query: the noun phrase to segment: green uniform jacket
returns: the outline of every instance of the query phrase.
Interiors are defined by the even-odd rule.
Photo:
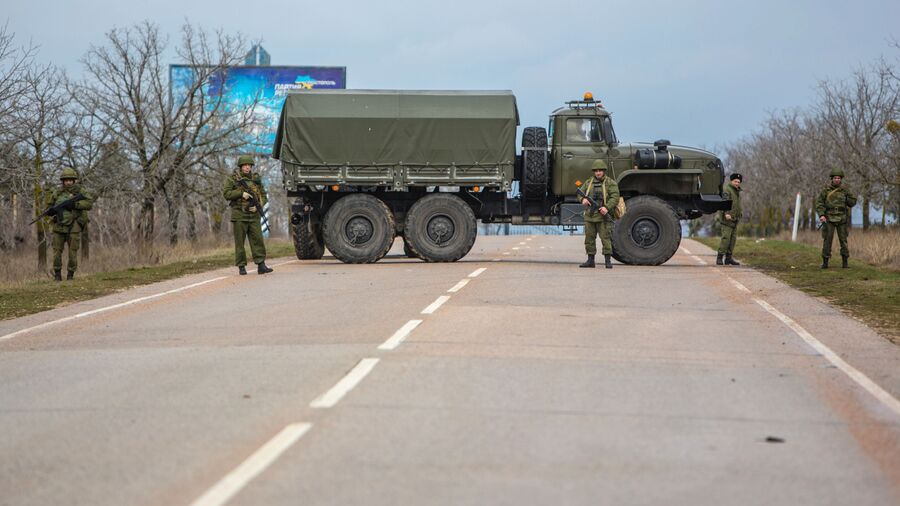
[[[718,220],[721,225],[729,227],[736,227],[742,216],[741,196],[740,195],[741,189],[734,186],[729,183],[725,185],[725,192],[729,197],[732,202],[732,208],[728,211],[719,211],[717,217]],[[731,215],[732,219],[728,221],[725,217],[725,213]]]
[[[600,214],[599,210],[593,212],[588,207],[584,212],[584,220],[587,222],[600,222],[606,220],[613,220],[611,212],[618,204],[620,196],[619,189],[617,183],[614,179],[605,176],[601,180],[591,177],[586,184],[587,186],[584,192],[600,204],[600,207],[606,207],[609,212],[606,216]]]
[[[87,211],[91,209],[93,204],[93,197],[78,184],[75,184],[68,188],[60,187],[55,189],[47,195],[45,202],[45,207],[49,207],[57,205],[80,193],[86,198],[75,202],[74,208],[63,210],[52,218],[53,228],[53,232],[58,233],[77,233],[82,231],[86,226],[89,220],[88,219]]]
[[[853,207],[857,201],[857,197],[847,188],[842,185],[836,186],[830,184],[818,193],[815,206],[817,215],[826,217],[827,221],[831,223],[844,223],[848,221],[848,216],[849,208]]]
[[[250,176],[246,177],[237,172],[227,178],[224,186],[223,195],[226,200],[228,200],[231,208],[231,222],[259,220],[261,209],[255,212],[250,211],[251,204],[242,198],[245,189],[237,181],[243,179],[251,189],[250,193],[254,195],[259,202],[264,206],[267,202],[267,193],[263,185],[259,174],[252,172]]]

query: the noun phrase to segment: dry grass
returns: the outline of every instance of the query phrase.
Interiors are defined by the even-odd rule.
[[[113,247],[102,247],[92,243],[89,259],[79,258],[78,276],[170,264],[176,262],[223,254],[233,251],[233,244],[224,238],[207,237],[194,243],[184,243],[174,246],[166,244],[156,244],[150,258],[141,257],[134,245],[121,245]],[[46,270],[39,270],[37,266],[37,252],[35,248],[22,248],[15,252],[6,252],[0,266],[0,288],[10,288],[34,281],[52,279],[52,249],[48,248],[48,264]],[[65,276],[67,257],[67,251],[63,252],[63,276]]]
[[[849,245],[851,257],[875,266],[884,267],[894,270],[900,270],[900,227],[891,227],[889,228],[872,228],[866,231],[859,229],[852,229],[849,236]],[[821,248],[822,242],[821,231],[799,231],[798,236],[798,242]],[[832,252],[833,257],[839,256],[839,242],[835,234]],[[790,241],[791,232],[783,232],[774,238],[779,240]]]

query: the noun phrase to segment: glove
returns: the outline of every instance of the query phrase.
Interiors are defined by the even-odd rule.
[[[254,213],[258,210],[257,209],[255,206],[252,206],[248,208],[249,212]]]
[[[251,194],[247,192],[243,192],[242,194],[242,198],[245,200],[249,200],[251,198]]]

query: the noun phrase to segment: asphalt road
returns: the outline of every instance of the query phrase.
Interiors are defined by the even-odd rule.
[[[663,267],[576,268],[583,257],[580,237],[481,237],[463,262],[430,265],[403,257],[398,240],[390,256],[375,265],[346,265],[329,258],[314,262],[276,261],[273,275],[239,277],[230,269],[157,284],[0,324],[0,505],[203,504],[686,504],[883,505],[900,503],[900,348],[830,307],[747,268],[716,268],[711,250],[690,241]]]

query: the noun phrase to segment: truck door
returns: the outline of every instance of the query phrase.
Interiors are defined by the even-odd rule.
[[[594,160],[600,159],[607,160],[608,145],[604,142],[599,117],[567,117],[564,123],[565,132],[557,132],[562,141],[559,148],[559,166],[558,177],[554,177],[554,193],[558,195],[567,195],[575,193],[575,180],[583,181],[592,176],[591,168]]]

